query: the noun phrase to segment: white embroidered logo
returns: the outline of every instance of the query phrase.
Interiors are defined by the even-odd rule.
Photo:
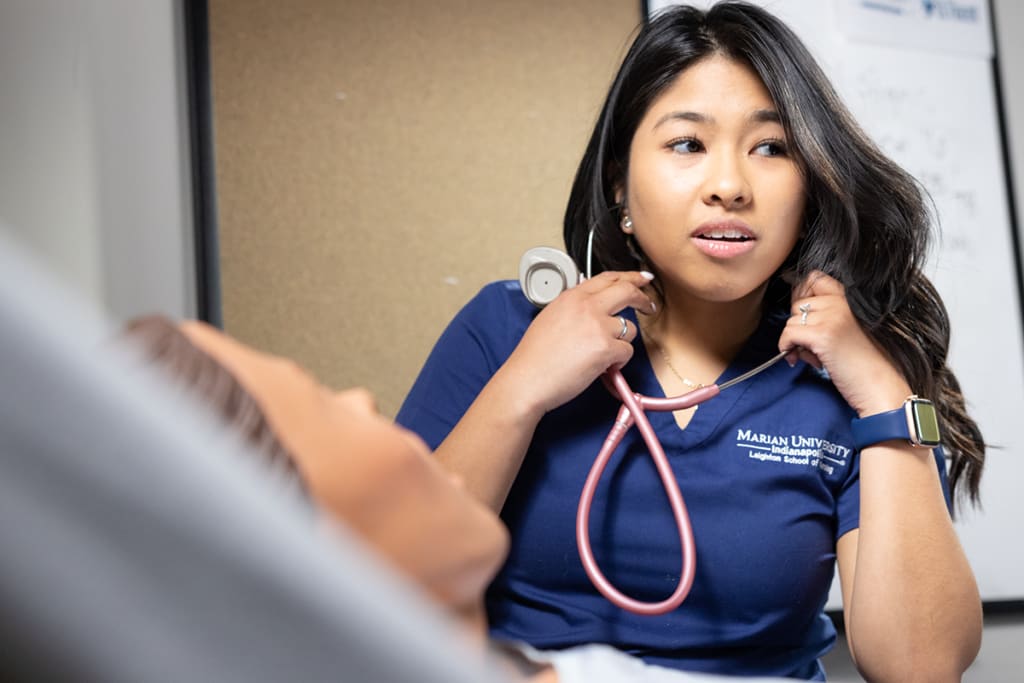
[[[822,438],[795,434],[784,436],[761,433],[741,428],[737,432],[737,447],[746,449],[749,458],[763,462],[776,462],[791,465],[815,467],[830,475],[834,472],[835,466],[844,467],[851,452],[850,448],[826,440]]]

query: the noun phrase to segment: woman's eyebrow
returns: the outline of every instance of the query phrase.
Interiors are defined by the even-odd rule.
[[[665,114],[659,118],[652,128],[652,130],[655,130],[664,124],[671,121],[680,120],[698,123],[714,123],[714,118],[708,115],[692,111],[673,111]]]
[[[679,120],[703,124],[715,124],[715,118],[707,114],[693,111],[673,111],[665,114],[658,119],[651,130],[655,130],[667,122]],[[781,119],[777,111],[773,109],[762,108],[752,111],[747,117],[748,121],[752,123],[781,123]]]
[[[755,123],[777,123],[781,124],[781,118],[778,112],[773,109],[758,109],[751,113],[751,114],[748,118]]]

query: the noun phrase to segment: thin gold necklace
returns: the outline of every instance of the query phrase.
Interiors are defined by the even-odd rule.
[[[652,345],[656,347],[669,370],[689,389],[698,389],[706,386],[702,383],[697,383],[681,375],[675,367],[663,345],[658,341],[651,338],[649,334],[641,328],[641,333],[643,338],[648,345]]]

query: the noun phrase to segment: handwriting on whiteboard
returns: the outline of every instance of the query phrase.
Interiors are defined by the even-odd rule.
[[[941,233],[941,246],[945,257],[974,262],[979,241],[977,226],[984,219],[980,200],[985,193],[985,182],[992,182],[986,169],[997,168],[996,179],[1000,183],[1001,158],[990,159],[980,158],[985,152],[974,147],[972,129],[982,123],[964,113],[971,108],[956,100],[965,93],[950,92],[939,73],[924,71],[928,76],[914,80],[893,76],[897,69],[861,63],[857,68],[846,68],[843,93],[855,115],[878,145],[922,184],[932,199]],[[878,188],[880,197],[885,197],[885,188]]]

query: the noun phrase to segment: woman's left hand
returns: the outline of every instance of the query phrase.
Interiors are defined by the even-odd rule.
[[[780,350],[794,348],[786,359],[792,364],[799,358],[818,368],[825,368],[834,384],[848,403],[861,417],[897,408],[912,392],[907,381],[884,352],[864,332],[849,308],[844,287],[840,282],[820,271],[814,271],[793,289],[791,315],[779,341]]]

